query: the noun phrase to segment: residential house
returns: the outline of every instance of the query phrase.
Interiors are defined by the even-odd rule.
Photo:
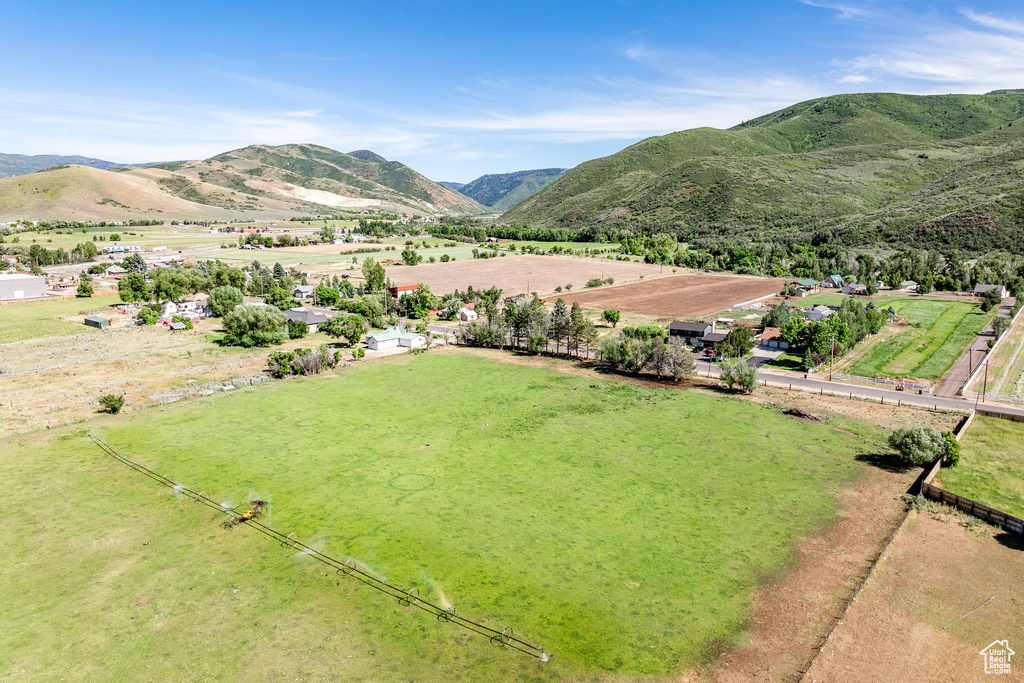
[[[807,312],[806,316],[808,320],[819,321],[829,317],[833,312],[832,308],[824,305],[818,305],[808,311]]]
[[[319,324],[327,321],[329,316],[312,311],[303,307],[296,307],[285,311],[286,318],[288,322],[297,321],[303,322],[307,325],[309,333],[314,333],[318,331]]]
[[[900,282],[900,289],[906,291],[913,292],[918,290],[918,285],[915,281],[909,280]]]
[[[669,340],[672,343],[686,343],[692,345],[696,345],[709,334],[715,333],[715,324],[711,322],[692,322],[674,321],[668,324]]]
[[[760,345],[771,350],[787,350],[789,347],[789,343],[783,339],[782,333],[779,328],[771,327],[765,327],[760,336]]]
[[[366,337],[367,346],[372,350],[378,350],[401,347],[412,348],[424,348],[428,345],[426,335],[409,331],[404,327],[397,327],[391,326],[382,331],[369,333]]]
[[[867,288],[865,285],[853,283],[843,285],[842,290],[841,290],[843,294],[854,294],[867,295]]]
[[[1009,293],[1007,289],[1004,285],[982,284],[979,283],[974,286],[973,295],[979,297],[983,296],[988,291],[995,289],[999,291],[1002,298],[1008,297]]]
[[[177,304],[178,313],[185,313],[196,314],[202,317],[209,317],[212,313],[208,306],[209,294],[202,292],[198,292],[185,299]]]
[[[722,332],[714,332],[704,336],[698,343],[698,347],[717,351],[717,347],[726,339],[728,333]]]
[[[478,320],[479,315],[475,310],[465,307],[463,307],[458,310],[457,315],[458,320],[465,322]]]
[[[298,285],[293,291],[294,298],[299,299],[310,299],[314,297],[315,287],[310,285]]]
[[[845,281],[842,276],[837,274],[833,274],[824,279],[821,284],[822,287],[834,288],[838,288],[842,287]]]
[[[398,299],[402,298],[403,296],[416,294],[419,290],[419,285],[408,285],[404,286],[399,286],[393,287],[388,290],[391,294],[393,298]]]
[[[105,275],[119,279],[128,273],[127,270],[115,264],[110,266],[104,271]]]

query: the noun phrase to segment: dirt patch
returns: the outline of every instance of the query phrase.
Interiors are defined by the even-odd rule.
[[[574,290],[582,288],[588,280],[595,278],[612,278],[617,281],[657,277],[659,273],[659,266],[641,263],[566,256],[512,255],[503,258],[475,259],[445,263],[423,264],[415,266],[387,266],[387,275],[399,286],[427,283],[435,294],[449,293],[457,289],[465,291],[471,284],[475,289],[484,289],[495,286],[503,290],[505,296],[537,292],[542,295],[553,292],[557,288],[571,284]],[[564,298],[569,301],[568,294],[559,294]]]
[[[738,304],[779,291],[784,284],[784,280],[741,276],[700,273],[672,276],[620,286],[572,293],[561,297],[568,303],[577,301],[583,306],[594,309],[613,309],[673,318],[700,317],[731,308]]]
[[[836,629],[809,672],[808,680],[827,681],[864,680],[908,680],[981,681],[993,678],[986,675],[980,650],[995,640],[1006,640],[1019,651],[1024,639],[1024,545],[1003,532],[983,524],[967,529],[965,516],[943,512],[934,507],[923,514],[913,512],[879,564],[844,621]],[[986,606],[948,628],[942,628],[992,598]],[[1017,675],[1006,680],[1019,680],[1024,666],[1013,666]]]

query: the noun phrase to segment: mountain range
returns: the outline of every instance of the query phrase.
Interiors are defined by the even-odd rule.
[[[726,130],[699,128],[646,139],[610,156],[583,163],[501,215],[501,223],[546,227],[651,233],[670,232],[688,239],[741,236],[771,240],[788,235],[801,239],[831,240],[848,244],[888,244],[965,249],[974,252],[1011,249],[1020,251],[1024,236],[1024,93],[1000,91],[982,95],[915,96],[889,93],[840,95],[802,102]]]
[[[487,207],[503,212],[539,191],[568,171],[563,168],[549,168],[498,174],[487,174],[465,184],[449,182],[441,183],[454,189]]]
[[[253,145],[204,160],[171,162],[144,166],[120,166],[110,171],[85,165],[58,166],[45,171],[0,180],[0,221],[16,218],[63,220],[121,220],[130,218],[201,219],[275,218],[322,214],[347,208],[372,209],[412,214],[474,214],[486,211],[478,202],[432,181],[399,162],[389,161],[367,149],[347,154],[316,145]]]
[[[121,166],[124,164],[75,155],[70,156],[54,155],[39,155],[31,156],[19,154],[0,154],[0,178],[5,178],[28,174],[61,165],[79,165],[102,169],[109,169]]]

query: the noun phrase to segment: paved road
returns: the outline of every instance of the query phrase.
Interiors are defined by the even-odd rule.
[[[962,411],[966,412],[975,408],[976,402],[958,397],[945,397],[884,389],[829,381],[825,379],[788,375],[759,370],[759,379],[773,385],[817,393],[829,393],[834,395],[873,400],[905,404],[938,409]],[[995,413],[1018,416],[1024,419],[1024,409],[979,402],[978,406]],[[702,376],[718,377],[720,372],[719,368],[705,359],[700,359],[698,363],[698,373]]]

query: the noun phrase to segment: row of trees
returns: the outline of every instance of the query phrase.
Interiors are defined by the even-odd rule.
[[[597,341],[598,333],[592,322],[585,316],[577,301],[568,309],[562,299],[557,300],[550,313],[536,295],[524,301],[512,301],[507,303],[503,311],[498,312],[498,301],[501,295],[501,289],[493,288],[479,293],[479,309],[484,312],[485,320],[472,322],[462,329],[461,336],[463,343],[474,346],[523,349],[533,353],[539,353],[547,349],[549,343],[555,343],[555,353],[561,353],[563,345],[567,354],[578,356],[585,350],[588,357],[592,345]]]

